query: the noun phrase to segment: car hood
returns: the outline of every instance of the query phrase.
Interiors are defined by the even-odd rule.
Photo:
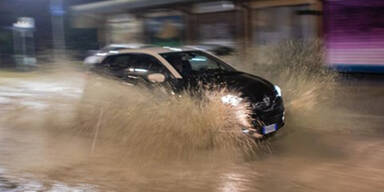
[[[213,85],[229,89],[230,91],[237,92],[243,97],[248,99],[252,101],[262,101],[266,96],[271,97],[275,96],[276,94],[274,89],[274,85],[268,81],[260,77],[246,73],[242,72],[230,72],[226,73],[221,73],[213,74],[198,76],[191,78],[190,82],[193,81],[193,84],[200,82],[206,85]]]

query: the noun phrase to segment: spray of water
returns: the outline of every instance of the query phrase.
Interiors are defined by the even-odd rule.
[[[338,74],[328,68],[325,63],[325,52],[323,43],[319,40],[313,40],[311,41],[290,41],[282,42],[277,45],[272,45],[249,48],[248,54],[242,55],[236,55],[226,58],[227,62],[231,62],[243,70],[258,75],[267,79],[280,86],[282,90],[287,114],[287,123],[285,127],[286,132],[292,132],[300,128],[303,131],[302,127],[307,130],[316,130],[328,131],[322,122],[329,121],[329,117],[322,115],[322,113],[329,113],[331,104],[336,103],[337,99],[335,91],[339,85],[337,83]]]
[[[211,152],[224,151],[231,154],[241,151],[251,153],[259,146],[249,138],[241,133],[241,124],[237,114],[241,111],[247,112],[245,108],[236,108],[223,104],[220,99],[227,92],[223,91],[211,91],[206,93],[207,99],[200,99],[192,97],[189,93],[185,92],[178,95],[170,95],[162,88],[151,90],[134,87],[103,78],[94,78],[88,84],[83,96],[83,102],[76,107],[80,110],[72,129],[93,138],[92,150],[96,150],[100,142],[112,142],[125,148],[126,155],[145,156],[151,159],[178,158],[192,158],[200,152]]]
[[[287,112],[286,125],[270,141],[257,143],[242,134],[238,115],[239,111],[246,113],[246,109],[223,105],[220,100],[221,96],[227,94],[226,90],[218,90],[206,93],[207,99],[196,99],[186,92],[179,95],[170,95],[160,88],[152,90],[130,86],[113,80],[90,75],[85,76],[83,72],[62,67],[58,69],[44,68],[44,73],[36,72],[30,77],[19,76],[13,79],[13,74],[0,81],[2,88],[9,86],[8,91],[19,95],[4,94],[0,96],[0,106],[0,145],[0,165],[6,169],[32,173],[31,178],[49,183],[53,180],[71,184],[86,183],[95,184],[108,190],[127,191],[134,189],[141,191],[178,191],[186,189],[214,189],[222,187],[222,191],[241,189],[252,191],[259,188],[273,191],[276,178],[282,182],[282,186],[275,184],[275,189],[286,189],[292,182],[292,173],[301,170],[303,181],[307,181],[309,172],[316,176],[314,180],[323,174],[324,178],[335,168],[324,169],[325,174],[309,165],[304,167],[302,157],[309,158],[304,161],[316,162],[321,155],[330,151],[329,143],[339,143],[327,135],[328,140],[322,141],[319,137],[325,132],[334,134],[335,124],[346,125],[332,119],[332,114],[336,109],[327,107],[339,101],[334,96],[334,90],[339,88],[335,80],[338,76],[324,67],[323,53],[321,42],[286,42],[276,46],[252,48],[247,54],[234,56],[226,59],[245,71],[264,77],[282,88]],[[269,158],[244,162],[244,157],[263,157],[265,151],[274,152],[266,154]],[[356,158],[356,167],[360,166],[361,156],[359,152]],[[334,155],[333,149],[325,158]],[[348,146],[351,150],[356,145],[346,145],[337,146]],[[376,155],[379,150],[375,150],[371,153]],[[61,66],[69,62],[64,60]],[[360,174],[362,169],[355,169]],[[293,166],[286,166],[287,162]]]
[[[121,82],[92,75],[87,75],[81,95],[77,99],[51,98],[47,102],[50,107],[38,113],[32,115],[28,112],[28,121],[19,121],[20,114],[27,114],[21,109],[14,113],[7,113],[9,124],[18,127],[24,127],[29,121],[40,122],[35,125],[54,135],[65,134],[70,137],[75,136],[87,140],[87,147],[92,154],[102,153],[106,145],[121,149],[121,155],[128,158],[137,157],[156,160],[163,159],[187,159],[199,157],[203,154],[226,154],[228,158],[236,157],[240,154],[254,154],[260,151],[270,151],[268,140],[260,143],[254,141],[241,133],[243,123],[238,113],[246,114],[246,107],[236,108],[223,104],[220,99],[227,91],[223,90],[210,91],[205,94],[209,99],[196,99],[186,92],[179,95],[172,96],[163,89],[159,88],[154,90],[130,86]],[[243,61],[243,63],[234,63],[247,71],[266,78],[281,86],[284,96],[288,113],[288,118],[294,119],[317,107],[323,98],[329,98],[335,75],[324,68],[322,44],[317,42],[287,42],[277,46],[254,48],[257,54],[249,54],[245,57],[234,56],[236,61]],[[82,78],[77,71],[66,70],[62,67],[56,70],[55,81],[63,81],[70,76],[77,78]],[[285,129],[294,130],[289,121]],[[61,67],[66,62],[59,62]],[[16,116],[18,121],[12,121]],[[80,86],[74,84],[70,86]]]

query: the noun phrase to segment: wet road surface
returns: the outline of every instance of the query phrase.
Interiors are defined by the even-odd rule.
[[[37,73],[12,74],[0,72],[0,191],[208,191],[233,192],[242,191],[326,191],[332,192],[349,191],[381,192],[384,188],[384,81],[355,79],[341,80],[336,90],[336,99],[314,109],[310,112],[288,114],[287,126],[266,144],[270,150],[261,152],[251,157],[240,157],[227,153],[222,153],[212,156],[207,151],[197,153],[196,158],[176,160],[171,158],[166,161],[151,161],[145,158],[123,155],[124,148],[107,142],[94,150],[92,148],[93,143],[91,138],[83,138],[71,135],[63,135],[53,132],[47,132],[40,127],[47,126],[47,116],[51,115],[55,116],[54,121],[66,121],[67,115],[62,117],[62,114],[74,114],[73,110],[64,106],[71,106],[78,101],[83,90],[84,74],[80,72],[72,72],[70,78],[64,73],[44,75]],[[53,106],[54,110],[43,111]]]

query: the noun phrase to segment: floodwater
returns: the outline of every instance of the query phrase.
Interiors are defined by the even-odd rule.
[[[43,73],[38,72],[12,73],[0,72],[0,191],[204,191],[232,192],[245,191],[283,191],[376,192],[383,191],[384,185],[384,81],[347,79],[334,82],[332,96],[314,102],[313,91],[321,93],[328,90],[310,90],[297,96],[287,95],[287,124],[275,137],[257,144],[250,143],[238,133],[228,109],[213,102],[201,106],[189,98],[170,99],[162,98],[161,89],[155,99],[146,91],[139,91],[126,85],[107,80],[94,80],[81,71],[67,71]],[[289,85],[282,86],[283,91],[289,92]]]

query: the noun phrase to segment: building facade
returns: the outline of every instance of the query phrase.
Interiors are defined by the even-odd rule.
[[[296,39],[313,39],[322,35],[322,2],[317,0],[231,0],[219,1],[181,0],[160,0],[155,2],[146,0],[136,1],[130,1],[109,1],[82,5],[72,7],[72,13],[75,27],[90,27],[97,28],[99,32],[99,40],[101,44],[138,42],[165,45],[173,45],[207,43],[219,43],[240,48],[261,45],[277,43],[283,40]],[[125,23],[116,24],[112,18],[122,14],[128,15]]]
[[[328,63],[340,71],[353,72],[377,72],[384,73],[384,1],[380,0],[371,0],[367,1],[353,0],[327,0],[324,4],[325,27],[326,43],[327,47]]]

